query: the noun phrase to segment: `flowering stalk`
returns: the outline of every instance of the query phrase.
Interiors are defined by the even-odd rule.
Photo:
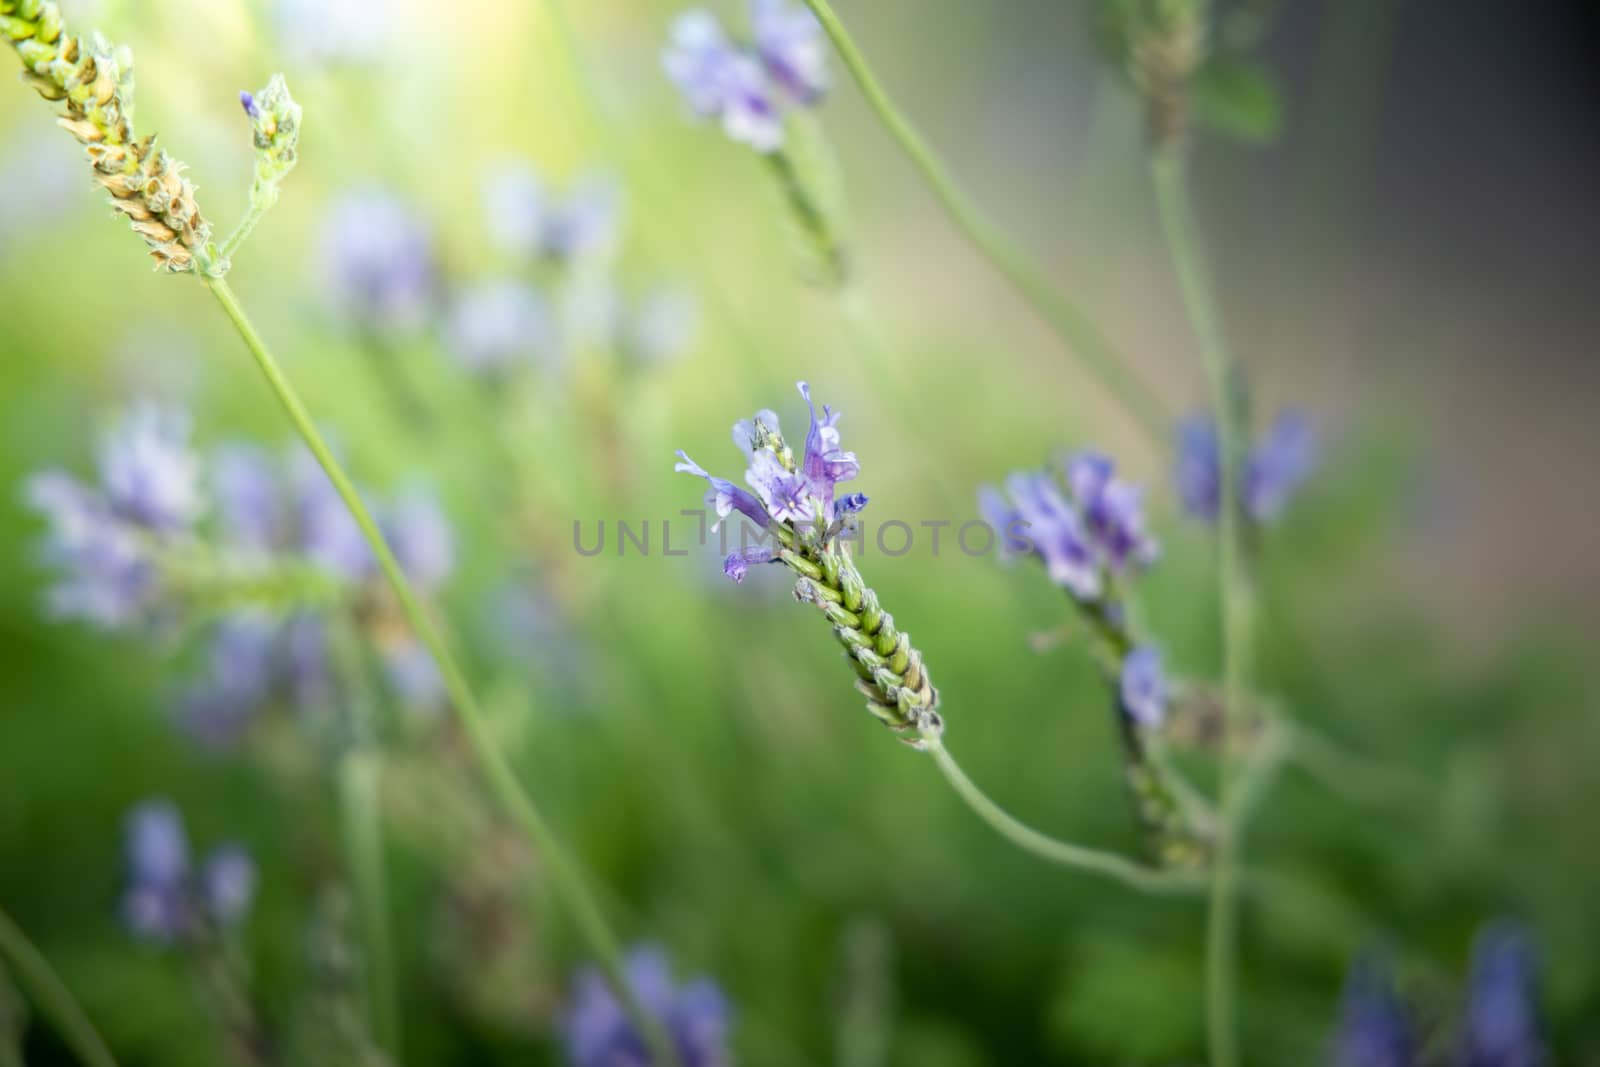
[[[364,503],[225,281],[223,256],[209,243],[210,229],[194,202],[193,185],[181,176],[182,165],[154,149],[154,138],[136,139],[132,123],[132,64],[127,49],[114,50],[98,37],[86,42],[65,32],[58,7],[49,0],[0,0],[0,31],[23,60],[26,79],[47,99],[65,101],[64,127],[85,144],[98,179],[165,269],[174,273],[197,272],[238,331],[283,408],[352,515],[412,627],[438,664],[445,688],[463,721],[492,791],[545,858],[553,883],[619,996],[662,1064],[678,1065],[679,1059],[659,1020],[645,1010],[623,976],[620,947],[579,872],[497,746],[471,688]],[[259,201],[269,200],[294,159],[293,138],[299,123],[299,110],[271,84],[262,96],[275,100],[268,109],[246,107],[257,136]]]
[[[825,30],[870,106],[915,165],[961,233],[1013,286],[1076,355],[1083,367],[1117,398],[1153,442],[1165,444],[1170,420],[1156,393],[1133,372],[1124,357],[1086,313],[1053,287],[1043,272],[1010,239],[971,202],[940,159],[895,104],[874,75],[865,58],[827,0],[804,0]]]
[[[9,964],[19,986],[26,992],[35,1008],[54,1025],[61,1039],[86,1067],[116,1067],[116,1061],[82,1007],[48,961],[4,911],[0,909],[0,954]]]
[[[748,490],[706,471],[680,450],[676,470],[707,480],[706,508],[716,514],[718,527],[736,512],[761,530],[759,541],[729,554],[723,572],[741,583],[752,565],[783,564],[797,576],[794,595],[800,602],[812,604],[827,618],[857,675],[856,689],[867,698],[869,711],[914,748],[931,754],[949,783],[976,814],[1014,844],[1052,862],[1109,876],[1144,892],[1190,891],[1204,884],[1195,870],[1156,870],[1116,855],[1056,840],[1022,824],[995,804],[967,777],[943,746],[939,698],[918,652],[865,583],[848,550],[853,518],[869,501],[863,493],[838,494],[837,484],[854,479],[860,471],[855,455],[842,449],[837,424],[840,414],[825,405],[818,417],[807,383],[797,384],[811,411],[803,452],[797,457],[781,433],[777,415],[768,409],[734,425],[733,437],[750,463],[745,475]]]
[[[1219,465],[1218,561],[1223,668],[1223,732],[1219,768],[1218,805],[1221,821],[1213,867],[1207,954],[1208,1025],[1212,1067],[1235,1067],[1239,1060],[1236,1030],[1237,903],[1240,827],[1232,781],[1240,740],[1241,701],[1244,696],[1249,614],[1241,567],[1242,526],[1237,490],[1242,450],[1242,414],[1235,374],[1200,251],[1187,189],[1181,149],[1169,146],[1153,155],[1153,173],[1159,212],[1188,315],[1200,345],[1217,426]]]

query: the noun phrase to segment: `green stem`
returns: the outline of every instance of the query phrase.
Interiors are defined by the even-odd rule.
[[[1041,269],[973,204],[935,153],[891,99],[873,73],[856,44],[827,0],[804,0],[824,28],[870,106],[920,172],[960,232],[1005,277],[1066,344],[1087,371],[1118,399],[1159,448],[1168,448],[1171,421],[1160,398],[1135,373],[1109,339],[1083,310],[1054,288]]]
[[[435,660],[448,694],[495,799],[531,841],[544,862],[548,878],[625,1009],[661,1064],[681,1067],[681,1061],[659,1018],[645,1009],[625,977],[620,946],[585,883],[582,874],[520,782],[500,749],[471,687],[341,464],[337,461],[296,392],[254,328],[224,278],[202,278],[236,328],[285,413],[330,480],[362,532],[413,629]]]
[[[270,194],[257,197],[253,195],[251,205],[246,214],[220,246],[219,257],[224,268],[278,199],[277,188],[273,187]]]
[[[992,800],[967,776],[936,735],[929,733],[923,739],[925,750],[931,753],[946,780],[976,815],[1016,846],[1053,863],[1102,875],[1141,892],[1156,894],[1186,894],[1204,889],[1204,877],[1198,872],[1165,872],[1145,866],[1113,853],[1064,842],[1035,830],[1013,817]]]
[[[339,764],[338,781],[347,861],[357,903],[366,965],[363,984],[369,1025],[377,1043],[395,1067],[403,1064],[398,988],[383,847],[383,823],[381,801],[383,757],[375,738],[375,707],[358,639],[347,619],[339,618],[330,626],[330,637],[338,662],[347,715],[348,744]]]
[[[1237,488],[1242,439],[1233,368],[1203,258],[1186,183],[1184,162],[1176,150],[1154,156],[1153,175],[1159,213],[1187,314],[1199,344],[1211,395],[1219,442],[1218,570],[1223,668],[1223,720],[1218,792],[1219,827],[1208,919],[1207,982],[1207,1015],[1211,1067],[1237,1067],[1238,1061],[1236,982],[1238,958],[1237,903],[1240,828],[1236,816],[1233,774],[1240,744],[1240,699],[1244,691],[1247,617],[1241,586],[1241,527]]]
[[[92,1067],[116,1067],[116,1062],[86,1013],[48,961],[4,911],[0,909],[0,955],[9,961],[15,978],[38,1012],[52,1023],[60,1036],[82,1063]]]

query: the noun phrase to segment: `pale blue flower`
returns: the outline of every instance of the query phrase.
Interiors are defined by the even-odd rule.
[[[400,495],[385,508],[380,525],[403,571],[421,591],[430,592],[442,586],[455,570],[455,542],[453,529],[435,494],[415,488]]]
[[[679,460],[673,469],[677,472],[690,473],[706,480],[710,486],[705,499],[706,508],[715,513],[718,520],[709,527],[714,531],[720,528],[722,522],[734,511],[738,511],[765,530],[771,520],[763,504],[749,492],[724,479],[711,475],[697,464],[680,449],[677,453]]]
[[[1291,409],[1280,414],[1263,437],[1248,450],[1243,463],[1237,494],[1245,512],[1252,520],[1264,524],[1277,520],[1316,470],[1321,458],[1315,431],[1303,413]],[[1211,522],[1218,516],[1220,489],[1220,443],[1213,420],[1199,415],[1184,421],[1179,428],[1177,457],[1174,475],[1178,496],[1186,514]]]
[[[206,856],[197,877],[191,867],[188,841],[181,813],[170,800],[151,800],[136,806],[125,819],[124,844],[128,883],[122,899],[122,919],[136,936],[169,944],[200,936],[204,921],[227,927],[243,920],[253,900],[256,880],[255,868],[247,853],[238,845],[223,845]]]

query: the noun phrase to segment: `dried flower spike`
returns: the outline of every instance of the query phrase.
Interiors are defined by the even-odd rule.
[[[708,473],[680,450],[676,470],[704,478],[710,485],[705,502],[721,522],[737,511],[763,532],[758,543],[727,556],[724,573],[741,582],[752,564],[783,563],[798,576],[795,597],[822,610],[859,675],[856,685],[876,717],[917,749],[942,732],[937,691],[908,635],[900,631],[856,569],[844,538],[852,516],[866,506],[867,497],[862,493],[836,494],[837,484],[855,478],[860,469],[854,453],[842,451],[837,425],[839,413],[825,406],[819,420],[806,382],[797,383],[812,412],[802,455],[797,458],[782,436],[776,414],[767,409],[733,427],[733,437],[750,462],[745,478],[754,493]]]
[[[114,48],[97,35],[86,39],[66,33],[58,6],[48,0],[0,0],[0,34],[13,46],[24,66],[24,79],[48,100],[63,102],[66,110],[59,123],[85,145],[98,182],[110,195],[114,209],[128,218],[133,229],[145,240],[159,265],[172,273],[192,270],[198,258],[205,259],[211,228],[195,203],[195,186],[181,175],[185,166],[155,147],[155,136],[138,137],[133,126],[132,54],[124,47]]]

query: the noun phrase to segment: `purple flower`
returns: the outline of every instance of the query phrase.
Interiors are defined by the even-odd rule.
[[[242,108],[250,119],[255,120],[260,118],[260,110],[252,93],[245,91],[241,91],[239,97]]]
[[[290,456],[289,476],[297,523],[299,551],[309,560],[337,575],[355,581],[365,580],[374,573],[375,563],[363,533],[326,474],[309,451],[297,448]]]
[[[819,419],[805,381],[796,385],[812,411],[804,450],[799,462],[782,438],[777,415],[768,409],[733,425],[733,440],[750,462],[744,478],[755,495],[708,473],[681,451],[675,470],[705,478],[711,486],[706,498],[707,506],[717,512],[719,522],[736,509],[766,530],[774,521],[798,531],[812,525],[821,536],[831,537],[839,531],[835,520],[859,511],[867,504],[866,494],[852,493],[835,502],[836,483],[856,478],[860,467],[853,453],[842,451],[837,424],[840,414],[825,406]],[[725,574],[741,582],[752,559],[740,556],[725,560]]]
[[[984,485],[978,491],[978,506],[980,515],[992,530],[997,541],[1002,560],[1007,561],[1020,555],[1030,554],[1035,550],[1033,543],[1024,534],[1027,525],[1019,511],[1001,491],[992,486]]]
[[[335,205],[323,230],[325,235],[323,251],[328,289],[339,310],[366,330],[387,334],[413,332],[425,325],[433,305],[437,275],[432,238],[424,224],[402,202],[382,191],[366,191],[349,194]]]
[[[720,119],[728,137],[765,154],[781,148],[784,137],[783,117],[765,68],[757,58],[732,45],[715,16],[701,9],[682,13],[671,26],[669,43],[662,55],[663,67],[695,113],[703,118]]]
[[[773,562],[777,557],[776,550],[767,546],[752,546],[729,554],[724,561],[724,574],[737,583],[742,583],[751,565]]]
[[[1409,1015],[1395,988],[1387,963],[1377,957],[1362,957],[1353,964],[1346,981],[1339,1022],[1333,1038],[1330,1059],[1332,1067],[1418,1067],[1418,1044]]]
[[[1280,414],[1247,459],[1243,476],[1242,494],[1246,510],[1257,522],[1271,522],[1281,515],[1294,495],[1315,471],[1319,458],[1315,433],[1303,412],[1287,411]]]
[[[211,464],[212,490],[224,534],[239,547],[258,553],[266,553],[280,546],[286,534],[287,519],[277,464],[265,451],[253,445],[235,443],[219,446],[213,454]]]
[[[1320,459],[1315,433],[1304,414],[1293,410],[1280,413],[1264,437],[1245,455],[1238,495],[1248,516],[1258,523],[1269,523],[1280,517],[1296,494],[1315,471]],[[1214,422],[1203,415],[1185,420],[1179,427],[1177,457],[1174,475],[1179,500],[1186,513],[1206,521],[1216,520],[1219,509],[1220,485],[1220,443]]]
[[[1108,456],[1094,452],[1081,452],[1067,462],[1067,479],[1073,496],[1081,510],[1090,535],[1112,569],[1118,571],[1126,569],[1130,563],[1145,565],[1155,560],[1159,550],[1157,542],[1146,534],[1142,489],[1114,477],[1114,464]]]
[[[453,572],[455,564],[455,543],[452,528],[436,497],[429,492],[414,490],[401,495],[389,506],[382,522],[383,531],[403,571],[422,591],[432,591],[443,585]]]
[[[706,507],[716,513],[717,521],[710,526],[713,531],[719,529],[723,520],[736,510],[765,530],[771,520],[762,503],[747,491],[726,480],[711,475],[697,464],[680,449],[677,453],[679,461],[673,469],[677,472],[690,473],[706,480],[710,486],[705,499]]]
[[[484,204],[490,240],[505,253],[523,260],[542,258],[568,262],[605,254],[616,246],[621,224],[621,188],[613,176],[590,173],[579,178],[561,198],[552,194],[534,169],[518,161],[498,167],[484,182]]]
[[[188,421],[183,414],[151,406],[138,406],[129,411],[100,444],[98,486],[88,485],[61,471],[47,471],[32,476],[25,485],[25,502],[47,519],[51,529],[43,547],[43,558],[63,573],[48,595],[48,608],[55,617],[78,618],[109,628],[124,626],[146,617],[155,606],[158,578],[154,555],[161,542],[185,538],[205,509],[200,460],[188,448]]]
[[[659,949],[644,946],[629,953],[625,967],[626,981],[645,1009],[658,1019],[668,1034],[684,1067],[725,1067],[732,1062],[727,1042],[730,1011],[726,998],[713,982],[702,978],[681,986],[675,985],[667,959]],[[653,1062],[644,1039],[634,1029],[617,999],[598,971],[588,970],[578,975],[564,1028],[569,1062],[575,1067],[649,1067]]]
[[[207,674],[200,683],[190,688],[180,703],[179,726],[196,741],[209,747],[224,747],[237,741],[255,714],[269,701],[280,669],[279,659],[280,625],[267,615],[240,612],[222,619],[211,635]]]
[[[99,457],[100,482],[115,516],[136,526],[163,533],[186,530],[202,515],[205,509],[201,460],[189,447],[189,420],[184,413],[151,405],[139,405],[130,410],[102,442]]]
[[[122,900],[123,919],[137,937],[169,943],[197,935],[202,917],[225,927],[243,919],[253,898],[256,878],[254,863],[240,847],[232,845],[213,850],[204,861],[197,881],[191,869],[188,840],[180,812],[170,800],[152,800],[135,807],[125,819],[125,855],[129,881]]]
[[[1123,660],[1119,685],[1119,697],[1123,712],[1145,729],[1160,728],[1165,718],[1168,698],[1168,689],[1160,652],[1152,646],[1139,646],[1130,651]]]
[[[854,453],[843,451],[840,446],[840,436],[836,427],[841,414],[823,405],[823,419],[818,420],[807,382],[798,382],[798,389],[810,409],[810,425],[806,440],[802,468],[810,492],[821,504],[823,518],[832,521],[834,489],[838,482],[852,480],[859,475],[859,464]]]
[[[1478,937],[1474,948],[1464,1023],[1462,1067],[1539,1067],[1549,1061],[1537,1009],[1537,959],[1525,933],[1515,925],[1502,923],[1488,927]]]
[[[189,849],[182,818],[175,805],[168,801],[148,801],[133,809],[125,819],[124,850],[128,873],[128,886],[123,895],[122,908],[124,920],[136,936],[159,941],[173,941],[185,933],[191,921],[186,885],[189,875]]]
[[[1220,448],[1215,424],[1209,417],[1195,416],[1180,422],[1175,477],[1177,492],[1184,511],[1194,517],[1209,521],[1215,519],[1219,511],[1220,481],[1219,458]]]
[[[224,845],[209,854],[200,871],[200,896],[207,913],[221,926],[232,926],[243,920],[249,911],[254,899],[257,881],[257,868],[247,851],[237,845]]]
[[[508,278],[482,283],[456,296],[444,330],[449,350],[466,371],[487,377],[499,377],[524,364],[553,361],[558,349],[555,323],[548,304],[538,291],[530,286]]]
[[[32,476],[25,485],[25,501],[48,520],[51,530],[43,545],[42,559],[63,572],[47,595],[47,609],[53,617],[80,619],[108,629],[129,625],[147,613],[155,588],[155,569],[140,533],[115,518],[103,496],[62,471],[48,471]]]
[[[1019,520],[1024,524],[1034,552],[1042,559],[1051,580],[1069,590],[1075,598],[1086,601],[1098,599],[1103,587],[1101,563],[1078,513],[1062,494],[1053,477],[1048,472],[1017,472],[1006,483]]]
[[[828,46],[822,27],[808,9],[782,0],[751,0],[751,21],[756,50],[769,75],[795,103],[808,106],[819,101],[829,87],[827,66]]]

